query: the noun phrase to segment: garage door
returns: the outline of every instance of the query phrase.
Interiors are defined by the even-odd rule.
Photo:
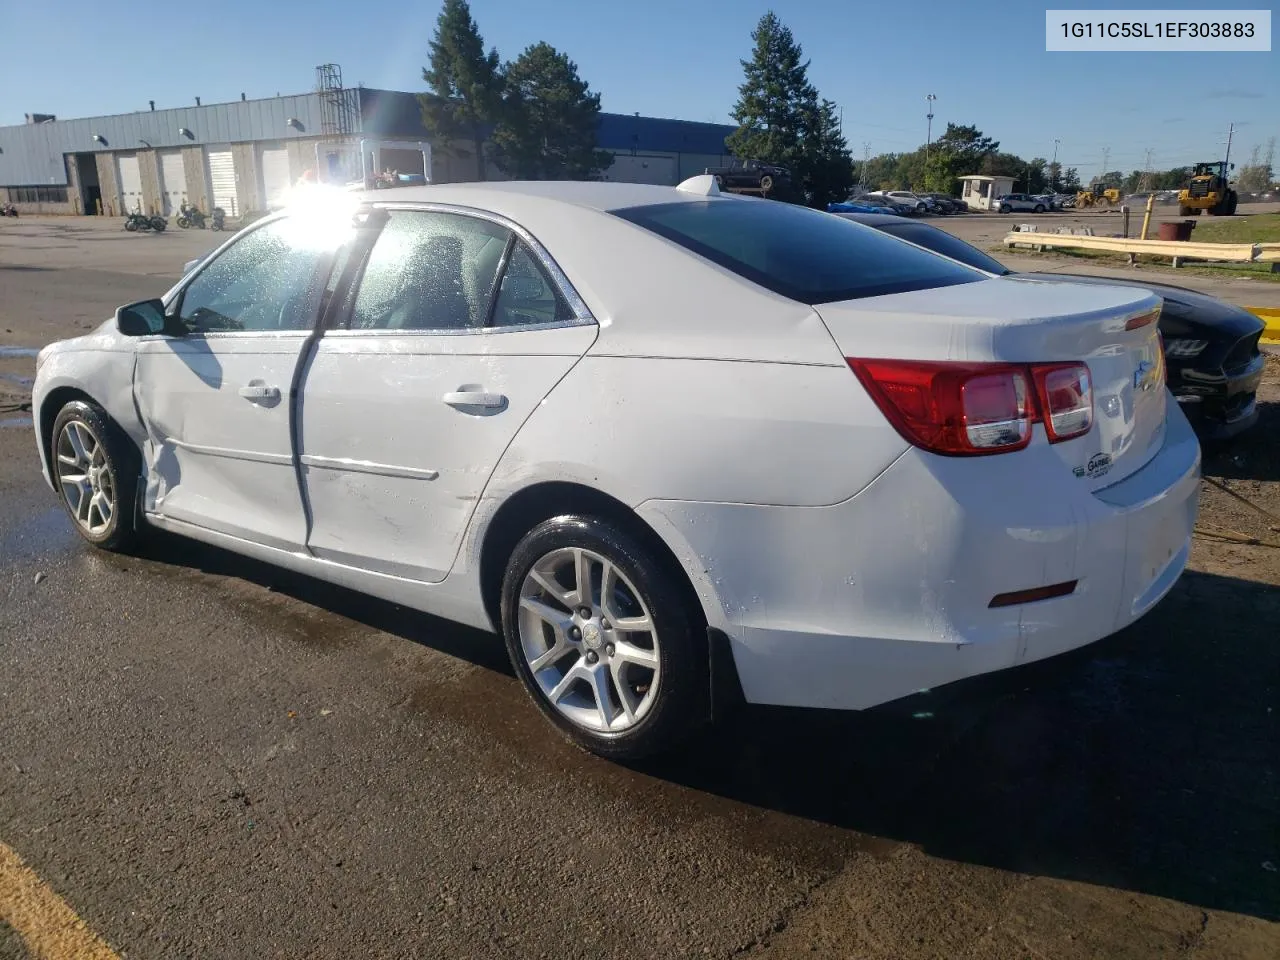
[[[263,195],[269,209],[281,204],[291,184],[288,149],[282,148],[264,148],[261,152],[261,166],[263,181]]]
[[[677,183],[677,163],[675,157],[635,156],[627,154],[617,154],[611,166],[604,171],[604,180],[623,182],[663,185],[673,185]]]
[[[139,162],[136,155],[122,155],[117,158],[118,179],[120,190],[123,213],[144,211]]]
[[[209,150],[208,155],[208,165],[213,203],[214,207],[221,207],[228,217],[236,217],[240,214],[233,156],[231,150]]]
[[[184,163],[181,150],[160,151],[161,180],[161,193],[165,207],[162,213],[166,216],[174,214],[188,198]]]

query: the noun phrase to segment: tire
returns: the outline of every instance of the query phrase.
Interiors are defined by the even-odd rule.
[[[125,230],[131,232],[136,232],[138,229],[138,224],[132,219],[127,219],[125,225]]]
[[[1188,206],[1183,205],[1179,205],[1178,215],[1181,217],[1186,217],[1192,215],[1192,208]]]
[[[1045,208],[1043,204],[1037,204],[1034,209],[1034,213],[1041,214],[1045,212]]]
[[[150,222],[153,229],[157,232],[163,232],[167,226],[167,222],[162,218],[157,216],[152,218]]]
[[[1012,212],[1012,208],[1007,205],[1001,205],[998,211],[1002,214],[1008,214]]]
[[[180,217],[175,221],[179,227],[183,229],[187,229],[191,227],[191,222],[188,218],[184,217]]]
[[[77,531],[86,541],[105,550],[122,551],[133,545],[139,536],[135,520],[138,480],[141,474],[140,458],[134,445],[98,405],[84,401],[72,401],[64,406],[55,420],[50,438],[52,471],[61,500]]]
[[[693,608],[679,577],[654,551],[610,521],[591,516],[564,515],[542,522],[519,541],[508,562],[500,596],[502,629],[513,668],[542,713],[571,741],[596,755],[615,760],[633,760],[670,749],[705,722],[707,689],[705,638],[700,613]],[[577,606],[578,555],[587,558],[591,616],[587,620],[572,612]],[[594,599],[605,570],[602,561],[614,566],[617,577],[611,600]],[[619,631],[608,619],[624,615],[632,621],[647,618],[651,631]],[[559,658],[542,662],[536,677],[531,664],[560,646]],[[607,706],[603,710],[597,688],[585,678],[592,674],[603,687]],[[616,653],[625,646],[633,653],[630,657]],[[558,632],[543,613],[561,624]],[[657,663],[655,669],[639,661]]]
[[[1238,206],[1238,194],[1232,190],[1229,194],[1226,212],[1228,216],[1235,216]]]
[[[774,186],[774,181],[772,176],[767,174],[762,176],[759,182],[760,189],[766,193],[771,191]]]

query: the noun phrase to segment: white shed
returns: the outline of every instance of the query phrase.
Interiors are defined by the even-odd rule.
[[[961,198],[970,210],[984,210],[999,209],[994,202],[999,196],[1012,192],[1014,177],[978,175],[969,175],[959,178],[962,184]]]

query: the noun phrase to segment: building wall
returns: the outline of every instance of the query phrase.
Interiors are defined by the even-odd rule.
[[[163,212],[163,201],[160,188],[160,176],[158,166],[158,157],[155,150],[138,150],[137,155],[143,191],[143,210],[152,216]]]
[[[231,146],[235,171],[240,216],[252,211],[261,211],[266,209],[266,201],[262,198],[259,182],[257,150],[254,143],[236,143]]]
[[[122,216],[122,207],[114,153],[100,153],[95,156],[103,207],[103,214],[109,216]]]
[[[188,202],[208,214],[212,206],[209,195],[209,186],[204,147],[190,146],[182,149],[183,162]]]

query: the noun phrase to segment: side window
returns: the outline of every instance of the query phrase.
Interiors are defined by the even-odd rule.
[[[371,250],[357,290],[348,325],[351,330],[448,330],[477,329],[483,326],[493,287],[510,232],[493,222],[457,214],[392,210]]]
[[[318,237],[316,231],[286,217],[267,224],[242,237],[199,272],[183,292],[179,310],[180,320],[194,333],[233,331],[284,331],[309,329],[314,323],[320,300],[320,270],[328,261],[338,237]]]
[[[506,327],[566,321],[572,319],[573,314],[560,292],[548,278],[544,269],[524,243],[520,242],[515,245],[499,287],[491,323],[495,327]]]

